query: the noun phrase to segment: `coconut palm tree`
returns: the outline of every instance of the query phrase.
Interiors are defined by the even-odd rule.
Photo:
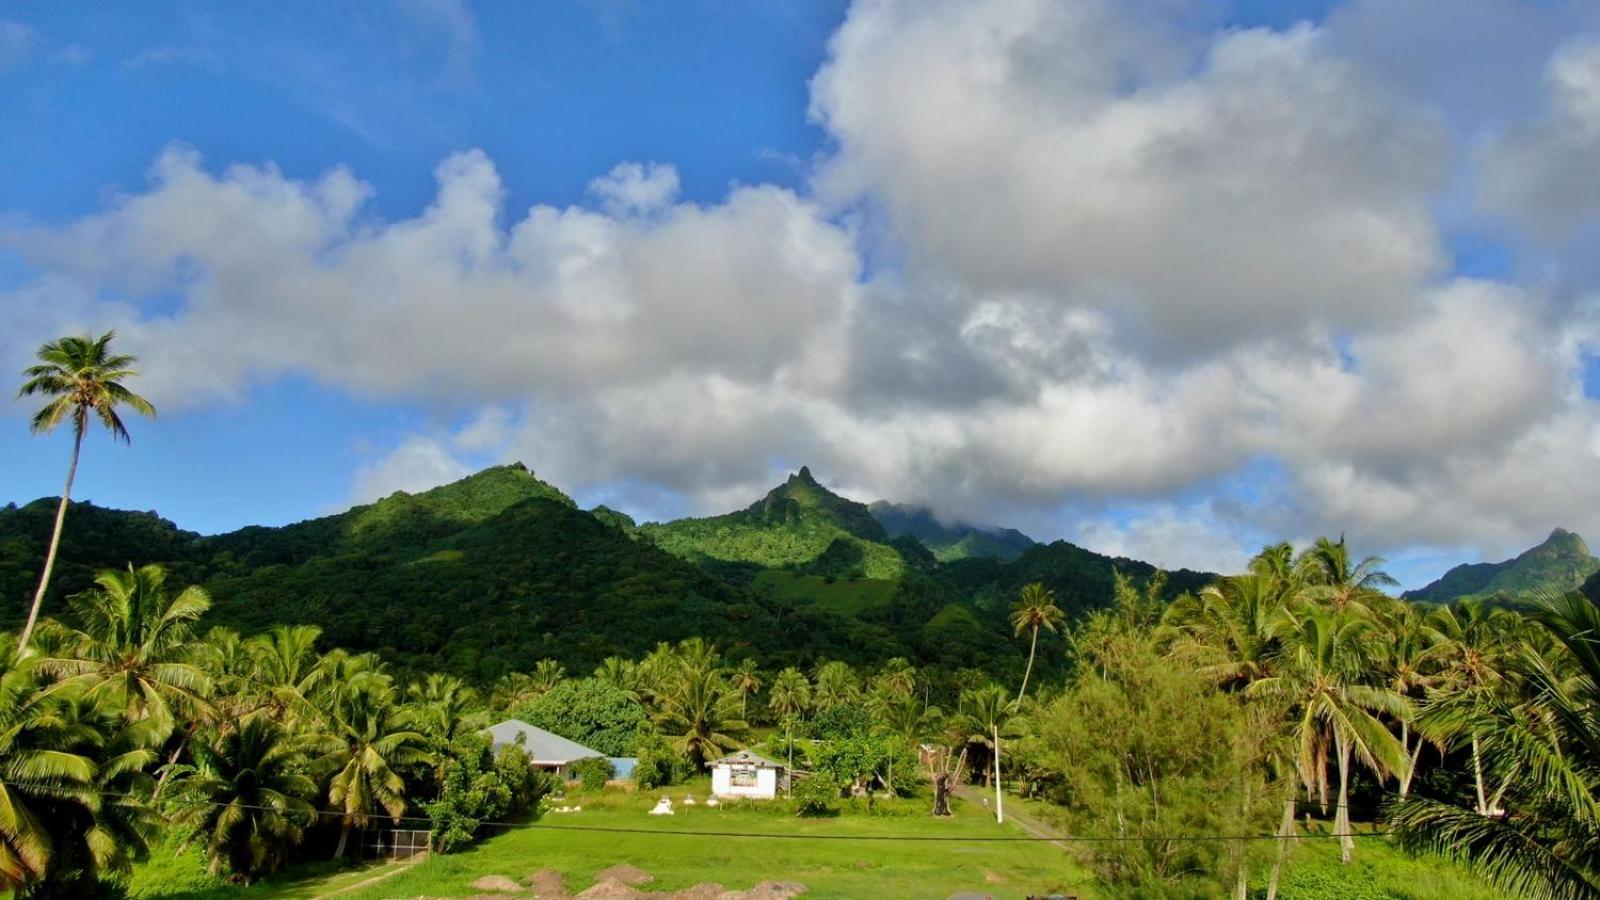
[[[655,718],[657,727],[664,736],[672,739],[680,752],[687,756],[696,771],[701,770],[707,760],[715,757],[720,752],[736,748],[749,725],[739,716],[737,695],[715,669],[686,669],[660,700],[660,709]]]
[[[759,691],[765,686],[758,665],[754,659],[746,657],[739,662],[732,670],[730,676],[730,685],[740,694],[741,710],[741,719],[748,720],[748,696]]]
[[[606,657],[593,673],[595,678],[616,688],[634,702],[642,702],[641,690],[642,682],[639,664],[618,656]]]
[[[1444,698],[1435,708],[1448,704],[1475,704],[1485,696],[1501,692],[1507,688],[1504,669],[1516,646],[1514,637],[1521,620],[1515,613],[1495,607],[1482,600],[1465,600],[1434,610],[1427,620],[1437,645],[1435,656],[1440,668],[1437,681]],[[1490,815],[1496,804],[1486,786],[1480,733],[1456,733],[1452,737],[1465,737],[1470,744],[1477,808],[1480,815]]]
[[[896,697],[892,697],[876,711],[872,730],[889,738],[905,750],[916,751],[925,740],[938,733],[942,725],[942,711],[937,707],[927,707],[910,696]],[[885,785],[888,790],[893,791],[893,768],[894,754],[890,753],[886,772]]]
[[[1559,658],[1524,644],[1507,662],[1527,689],[1527,697],[1509,697],[1505,692],[1477,691],[1468,702],[1443,705],[1424,711],[1434,727],[1447,733],[1478,735],[1485,761],[1495,776],[1518,775],[1503,801],[1505,809],[1493,815],[1414,794],[1397,801],[1390,809],[1390,824],[1402,844],[1413,850],[1429,850],[1466,860],[1507,893],[1532,898],[1589,898],[1600,894],[1600,734],[1600,612],[1583,595],[1537,596],[1532,616],[1539,629],[1561,647]]]
[[[314,755],[310,771],[327,780],[326,799],[341,818],[341,835],[334,856],[342,857],[351,827],[364,827],[381,809],[397,822],[407,809],[401,767],[429,763],[425,736],[411,727],[403,707],[396,702],[395,692],[385,676],[368,673],[340,695],[331,711],[327,730],[306,742]]]
[[[1327,603],[1338,612],[1353,610],[1362,614],[1371,614],[1370,604],[1374,596],[1381,593],[1380,588],[1397,586],[1398,582],[1380,568],[1385,562],[1381,557],[1369,556],[1357,562],[1351,557],[1345,538],[1342,534],[1337,542],[1321,536],[1302,556],[1299,562],[1305,581],[1304,593],[1307,597]]]
[[[1163,616],[1161,631],[1170,636],[1169,654],[1193,665],[1198,672],[1225,687],[1243,687],[1266,675],[1278,644],[1273,629],[1286,604],[1282,586],[1277,577],[1256,573],[1227,577],[1202,589],[1198,595],[1185,595],[1173,603]]]
[[[1035,659],[1038,635],[1041,628],[1054,632],[1064,619],[1064,612],[1056,605],[1054,594],[1041,583],[1035,582],[1023,586],[1019,596],[1012,606],[1010,621],[1014,628],[1014,633],[1019,636],[1025,631],[1031,631],[1030,648],[1027,666],[1017,698],[1019,704],[1025,695],[1028,682]]]
[[[1406,757],[1397,739],[1377,716],[1383,713],[1398,719],[1411,715],[1408,702],[1387,687],[1362,682],[1369,670],[1368,636],[1373,623],[1352,611],[1343,615],[1314,608],[1285,616],[1279,629],[1283,647],[1272,662],[1272,673],[1247,686],[1246,694],[1278,701],[1292,711],[1291,729],[1297,749],[1295,765],[1306,791],[1315,793],[1326,806],[1328,793],[1328,757],[1331,748],[1338,775],[1335,830],[1340,839],[1342,860],[1348,864],[1354,847],[1348,809],[1348,784],[1353,757],[1382,777],[1405,771]]]
[[[39,807],[51,798],[86,788],[95,777],[92,759],[68,749],[73,742],[59,710],[60,697],[44,690],[36,660],[19,654],[7,637],[0,649],[0,891],[14,892],[45,877],[55,857],[54,840]]]
[[[997,822],[1004,822],[1001,771],[1002,735],[1007,733],[1017,712],[1018,702],[1011,699],[1005,689],[996,684],[963,693],[959,699],[957,723],[969,743],[976,743],[990,747],[993,759],[992,771]]]
[[[917,687],[918,671],[905,659],[898,656],[887,661],[875,680],[879,689],[888,696],[901,698],[910,697]]]
[[[781,716],[785,729],[786,743],[789,749],[788,767],[793,768],[793,756],[792,727],[795,718],[804,714],[811,706],[811,685],[803,672],[792,666],[784,669],[774,678],[768,697],[768,705]]]
[[[41,575],[25,626],[18,639],[18,648],[25,648],[32,636],[55,562],[83,442],[92,415],[117,439],[127,443],[131,437],[117,410],[122,406],[153,418],[156,409],[145,399],[129,390],[123,382],[137,375],[134,356],[112,353],[110,346],[116,334],[109,330],[98,338],[68,336],[46,343],[36,352],[39,363],[24,370],[25,380],[18,397],[43,396],[49,400],[32,418],[31,426],[33,433],[48,433],[70,417],[74,440],[65,486],[60,499]]]
[[[531,684],[534,690],[541,694],[547,693],[555,688],[565,679],[567,674],[565,668],[559,661],[552,659],[542,659],[537,662],[530,674]]]
[[[1442,635],[1430,625],[1426,609],[1405,601],[1395,601],[1379,608],[1378,616],[1382,632],[1380,638],[1374,645],[1374,663],[1383,674],[1385,683],[1395,693],[1414,702],[1421,700],[1440,682],[1438,657],[1443,646]],[[1419,732],[1414,735],[1414,722],[1410,716],[1399,720],[1401,746],[1407,757],[1407,765],[1398,775],[1398,792],[1401,797],[1407,796],[1425,740]]]
[[[212,605],[204,589],[192,586],[170,598],[165,590],[166,571],[159,566],[149,565],[134,569],[101,572],[95,581],[99,588],[73,597],[70,610],[78,628],[64,631],[65,645],[71,648],[71,655],[52,657],[41,662],[41,671],[81,686],[88,697],[106,699],[130,722],[146,722],[157,742],[169,737],[179,716],[192,717],[204,708],[213,686],[210,678],[195,660],[198,647],[191,625]]]
[[[479,703],[476,691],[454,676],[433,672],[422,683],[409,685],[408,692],[419,728],[429,739],[437,751],[444,752],[463,730],[477,724]]]
[[[319,665],[320,658],[315,646],[321,635],[321,628],[309,625],[277,625],[264,634],[253,636],[245,642],[245,651],[252,661],[255,686],[265,693],[265,700],[275,719],[281,722],[291,720],[307,713],[309,701],[322,681],[330,674],[328,669]]]
[[[181,800],[176,822],[190,831],[189,843],[203,842],[212,875],[227,873],[245,883],[277,870],[286,860],[290,849],[300,842],[304,830],[316,816],[309,799],[315,795],[317,785],[301,772],[303,761],[285,729],[263,713],[255,713],[238,725],[196,743],[193,765],[185,767],[174,780],[174,791]]]
[[[848,664],[840,661],[830,661],[820,664],[814,674],[814,683],[812,698],[815,708],[821,711],[845,704],[857,702],[860,698],[860,685],[855,673]]]

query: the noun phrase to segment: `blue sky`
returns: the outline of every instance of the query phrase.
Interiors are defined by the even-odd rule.
[[[1554,527],[1600,528],[1586,493],[1527,489],[1540,475],[1577,481],[1595,451],[1588,307],[1596,198],[1561,188],[1555,129],[1583,127],[1592,19],[1579,4],[1541,3],[1507,33],[1505,2],[1468,3],[1446,24],[1441,3],[988,1],[970,4],[591,0],[526,4],[406,0],[347,8],[302,3],[178,4],[136,9],[21,2],[0,9],[0,352],[15,370],[42,337],[69,328],[119,327],[146,362],[163,417],[137,426],[131,448],[91,439],[77,495],[117,507],[152,509],[203,533],[311,517],[396,488],[413,488],[517,457],[578,496],[652,517],[735,508],[799,463],[866,500],[882,495],[1172,565],[1231,565],[1266,540],[1345,531],[1416,584],[1451,562],[1513,552]],[[1,503],[56,493],[67,438],[28,436],[21,404],[0,410]],[[1497,46],[1481,91],[1457,60],[1464,47]]]

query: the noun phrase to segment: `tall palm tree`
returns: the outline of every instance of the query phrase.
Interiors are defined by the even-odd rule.
[[[552,659],[542,659],[536,663],[530,675],[532,688],[540,694],[547,693],[559,685],[566,677],[566,671],[564,667],[559,661]]]
[[[942,711],[937,707],[927,707],[912,697],[891,695],[891,699],[877,710],[872,729],[899,744],[900,748],[915,752],[923,741],[938,733],[942,723]],[[884,786],[889,790],[894,791],[893,774],[894,754],[890,753]]]
[[[1342,861],[1349,863],[1354,845],[1349,817],[1348,784],[1353,756],[1381,777],[1404,771],[1405,755],[1397,740],[1376,714],[1386,714],[1398,719],[1411,715],[1407,701],[1385,686],[1362,683],[1369,670],[1368,635],[1372,622],[1352,612],[1341,614],[1314,609],[1283,617],[1281,628],[1283,647],[1273,663],[1273,673],[1250,684],[1246,694],[1279,701],[1292,709],[1292,733],[1297,746],[1296,767],[1305,788],[1326,804],[1328,792],[1328,757],[1331,748],[1339,777],[1334,831],[1340,837]]]
[[[749,729],[747,723],[739,717],[737,698],[720,673],[713,669],[685,669],[676,682],[661,698],[656,724],[662,734],[674,740],[678,750],[688,757],[697,772],[702,769],[706,761],[720,752],[736,748],[740,737]]]
[[[146,722],[157,741],[164,741],[171,733],[179,716],[190,716],[204,708],[213,686],[210,677],[195,662],[197,647],[191,624],[210,608],[211,600],[203,589],[193,586],[170,598],[164,588],[167,573],[158,565],[149,565],[134,569],[101,572],[95,581],[99,588],[74,597],[70,608],[78,628],[64,632],[71,655],[43,660],[41,670],[84,687],[86,696],[107,698],[131,722]]]
[[[1600,896],[1600,742],[1600,609],[1575,591],[1567,595],[1537,597],[1533,616],[1539,629],[1560,646],[1560,657],[1523,645],[1509,662],[1529,692],[1526,698],[1509,697],[1504,692],[1478,691],[1468,701],[1429,708],[1424,715],[1444,732],[1478,735],[1487,763],[1497,777],[1517,773],[1516,783],[1503,799],[1506,809],[1495,816],[1413,794],[1390,807],[1390,824],[1404,847],[1436,851],[1465,860],[1509,894],[1551,900]]]
[[[1385,561],[1381,557],[1371,556],[1355,561],[1350,554],[1345,538],[1342,534],[1336,542],[1322,536],[1303,554],[1300,562],[1306,582],[1305,592],[1309,598],[1325,602],[1341,613],[1350,610],[1365,614],[1371,613],[1370,603],[1381,588],[1398,586],[1398,582],[1381,568]]]
[[[1397,694],[1414,702],[1423,699],[1440,681],[1438,658],[1443,647],[1442,635],[1430,625],[1425,609],[1407,601],[1394,601],[1380,609],[1378,618],[1383,632],[1375,645],[1375,662],[1388,687]],[[1402,798],[1408,794],[1425,739],[1421,733],[1413,734],[1414,720],[1409,716],[1399,720],[1401,746],[1407,757],[1407,764],[1398,777],[1398,793]]]
[[[351,827],[365,827],[380,809],[397,821],[407,810],[401,767],[429,763],[425,736],[412,728],[386,677],[367,674],[336,700],[326,731],[307,742],[314,755],[310,770],[327,781],[327,800],[341,818],[341,835],[334,856],[342,857]]]
[[[256,687],[265,692],[265,701],[277,720],[287,722],[308,712],[308,703],[322,681],[331,674],[327,669],[318,665],[320,658],[315,649],[322,629],[309,625],[277,625],[267,632],[249,638],[245,643],[245,651],[252,660]]]
[[[796,717],[803,715],[811,706],[811,685],[804,673],[792,666],[784,669],[774,678],[768,697],[768,705],[781,716],[785,729],[786,741],[789,751],[788,767],[793,768],[792,724]]]
[[[730,676],[730,685],[740,694],[741,710],[741,718],[748,721],[748,696],[759,691],[765,686],[758,665],[754,659],[748,657],[741,660],[732,670]]]
[[[606,657],[592,675],[598,680],[615,687],[634,702],[642,702],[641,690],[642,684],[640,668],[637,663],[619,656]]]
[[[176,821],[190,831],[189,842],[203,842],[212,875],[227,873],[246,882],[277,870],[287,859],[289,850],[301,840],[304,830],[314,819],[315,811],[309,800],[316,792],[316,784],[302,773],[303,762],[284,728],[263,713],[255,713],[236,726],[197,743],[194,762],[174,779],[175,792],[183,801]]]
[[[1002,733],[1010,727],[1017,712],[1018,701],[1010,699],[1008,692],[998,684],[962,693],[958,706],[958,723],[968,741],[990,747],[993,758],[992,770],[997,822],[1003,822],[1003,798],[1001,774]]]
[[[421,731],[428,737],[437,751],[446,751],[463,729],[477,724],[479,703],[477,693],[460,679],[446,674],[432,673],[421,684],[411,684],[408,689],[416,719]]]
[[[877,677],[877,685],[887,696],[903,698],[911,696],[917,685],[918,671],[903,657],[895,657],[887,661]]]
[[[1038,635],[1041,628],[1054,632],[1064,619],[1064,613],[1056,604],[1054,594],[1041,583],[1034,582],[1024,586],[1017,600],[1013,603],[1010,619],[1015,634],[1020,636],[1023,632],[1031,630],[1030,650],[1026,669],[1017,698],[1019,704],[1025,695],[1028,682],[1035,659]]]
[[[64,337],[44,344],[37,352],[39,363],[24,370],[26,380],[19,392],[19,397],[40,395],[49,400],[32,418],[31,426],[33,433],[48,433],[69,417],[72,421],[74,440],[65,486],[59,502],[41,576],[18,646],[25,649],[31,638],[50,579],[58,549],[85,434],[92,414],[109,430],[113,438],[128,442],[130,436],[117,410],[123,406],[153,418],[156,410],[147,400],[128,389],[123,382],[137,375],[134,356],[112,353],[110,345],[116,334],[109,330],[98,338],[83,336]]]

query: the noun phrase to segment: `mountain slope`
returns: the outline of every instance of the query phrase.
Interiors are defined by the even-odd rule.
[[[960,522],[942,523],[927,508],[897,504],[881,500],[869,505],[869,511],[891,537],[911,536],[915,538],[941,561],[980,557],[990,557],[1008,561],[1016,558],[1037,543],[1020,531],[1007,528],[984,528]]]
[[[1408,599],[1442,603],[1472,597],[1516,597],[1533,590],[1544,589],[1560,591],[1579,587],[1590,576],[1600,570],[1600,560],[1591,555],[1583,539],[1576,534],[1557,527],[1545,541],[1512,559],[1494,563],[1462,564],[1449,570],[1435,582],[1403,594]]]
[[[642,525],[639,531],[667,552],[733,578],[746,578],[763,569],[787,569],[820,576],[879,579],[896,579],[908,569],[906,559],[890,543],[890,537],[865,505],[833,493],[816,481],[809,469],[804,467],[746,509],[707,518],[692,518]]]

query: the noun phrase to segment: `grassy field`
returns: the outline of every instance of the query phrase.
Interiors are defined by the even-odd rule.
[[[579,814],[549,814],[537,826],[507,831],[460,853],[435,857],[417,864],[343,867],[333,863],[304,864],[252,888],[226,887],[205,875],[197,854],[174,856],[169,848],[141,867],[130,887],[133,896],[213,900],[322,897],[336,892],[340,898],[443,897],[482,894],[472,883],[489,874],[520,880],[545,868],[560,871],[573,894],[591,885],[597,872],[619,863],[636,866],[655,876],[648,890],[671,891],[710,881],[741,890],[765,880],[797,881],[808,887],[807,897],[928,898],[969,890],[1003,899],[1058,891],[1086,899],[1100,896],[1088,871],[1069,853],[1046,843],[884,840],[897,837],[988,837],[1021,835],[1012,825],[998,826],[984,809],[958,802],[953,820],[936,822],[926,816],[926,800],[899,801],[829,819],[797,819],[769,806],[682,807],[672,818],[644,815],[659,794],[610,789],[602,794],[573,792],[564,803],[583,806]],[[1352,865],[1340,864],[1336,842],[1324,839],[1301,840],[1285,873],[1281,895],[1286,900],[1489,900],[1501,896],[1461,868],[1439,860],[1410,858],[1377,837],[1361,840]],[[676,803],[689,790],[703,800],[707,789],[703,781],[670,790]],[[1049,810],[1038,803],[1017,801],[1016,807],[1040,817]],[[788,837],[730,837],[725,831]]]
[[[845,615],[858,616],[887,604],[892,600],[899,583],[896,579],[837,579],[831,581],[821,576],[797,574],[778,570],[766,570],[756,575],[752,582],[757,591],[766,592],[777,599],[788,600],[810,599],[817,607]]]
[[[749,805],[683,808],[671,818],[645,815],[658,795],[610,790],[601,796],[573,792],[565,802],[584,806],[581,814],[549,814],[535,827],[507,831],[460,853],[438,856],[400,871],[385,866],[333,869],[327,864],[300,867],[247,889],[219,885],[204,876],[197,856],[174,858],[169,851],[141,869],[130,887],[134,896],[198,899],[312,898],[351,888],[380,875],[397,874],[338,896],[356,898],[474,895],[473,881],[488,874],[519,880],[546,867],[562,872],[574,894],[593,883],[596,872],[618,863],[636,866],[656,876],[648,890],[670,891],[710,881],[741,890],[765,880],[797,881],[808,887],[807,897],[940,898],[961,890],[981,891],[1002,899],[1059,891],[1087,898],[1095,896],[1087,872],[1062,849],[1034,842],[931,842],[880,840],[892,836],[977,837],[1022,836],[1014,827],[997,825],[983,809],[958,806],[954,819],[938,822],[926,816],[926,800],[880,804],[876,814],[849,813],[830,819],[803,819]],[[724,837],[716,832],[758,833],[781,837]],[[579,828],[630,829],[639,833],[584,831]],[[707,792],[703,781],[690,788],[702,800]],[[678,802],[687,790],[677,786],[670,793]]]

